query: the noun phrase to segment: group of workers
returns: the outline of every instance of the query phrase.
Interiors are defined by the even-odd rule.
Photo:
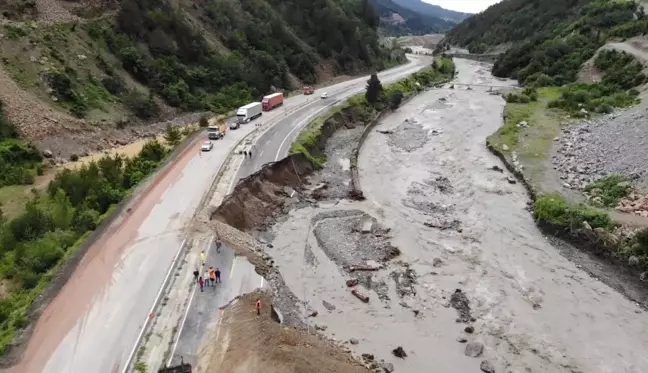
[[[197,282],[200,288],[200,292],[204,292],[204,286],[215,286],[216,283],[221,283],[221,273],[219,269],[211,266],[205,271],[204,276],[200,276],[199,270],[197,269],[193,272],[194,278]],[[206,255],[204,249],[200,254],[200,258],[201,266],[204,267],[206,262]],[[255,305],[257,315],[260,315],[261,303],[260,299],[257,298]],[[220,240],[216,238],[215,242],[217,253],[220,253],[220,248],[222,244]]]
[[[205,286],[215,286],[215,284],[221,282],[221,273],[219,269],[214,267],[210,266],[208,270],[205,271],[204,276],[200,276],[199,270],[197,268],[193,273],[194,277],[199,285],[202,293]],[[204,254],[204,250],[201,254],[201,258]]]

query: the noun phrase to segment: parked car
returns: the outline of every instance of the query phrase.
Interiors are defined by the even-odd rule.
[[[208,152],[209,151],[213,148],[213,144],[212,142],[208,140],[209,141],[204,141],[202,145],[201,150],[204,151]]]
[[[240,123],[237,119],[236,121],[234,121],[229,124],[229,128],[233,130],[240,128]]]
[[[322,93],[320,97],[322,98],[320,99],[326,99],[328,98],[328,94],[329,93],[325,92],[323,93]]]

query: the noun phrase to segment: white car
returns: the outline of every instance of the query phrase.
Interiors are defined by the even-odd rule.
[[[327,99],[328,97],[328,93],[324,92],[325,93],[322,93],[320,97],[322,98],[320,99]]]
[[[201,148],[202,151],[210,151],[213,147],[213,143],[210,141],[204,141]]]

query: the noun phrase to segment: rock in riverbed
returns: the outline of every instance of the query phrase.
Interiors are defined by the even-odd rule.
[[[495,369],[489,361],[485,360],[483,360],[480,365],[480,368],[482,372],[489,373],[495,373]]]
[[[458,311],[459,315],[458,322],[462,322],[466,323],[471,320],[469,302],[465,294],[460,289],[456,289],[452,295],[450,301],[450,305]]]
[[[392,351],[393,355],[400,358],[404,358],[407,357],[407,354],[401,346],[399,346]]]
[[[484,347],[482,343],[476,342],[471,342],[466,345],[465,350],[465,355],[471,357],[476,357],[474,358],[481,356]]]

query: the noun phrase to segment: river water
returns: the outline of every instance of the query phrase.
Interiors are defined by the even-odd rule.
[[[485,138],[499,128],[504,102],[500,96],[488,94],[488,85],[512,85],[489,76],[489,67],[474,61],[456,60],[459,75],[455,82],[486,85],[467,90],[463,87],[438,89],[423,93],[383,120],[376,130],[392,131],[391,135],[372,131],[362,149],[358,164],[365,201],[322,204],[293,211],[286,221],[275,225],[273,247],[268,249],[293,292],[312,309],[320,312],[308,321],[339,342],[357,338],[359,344],[347,344],[356,354],[370,353],[393,364],[396,372],[479,372],[481,360],[488,360],[498,372],[633,372],[648,372],[648,315],[611,288],[585,273],[561,255],[537,229],[526,207],[528,199],[522,185],[508,183],[506,174],[489,169],[501,162],[486,149]],[[360,284],[360,290],[371,297],[366,305],[351,295],[343,282],[351,276],[341,268],[340,261],[373,259],[369,250],[381,242],[357,238],[362,211],[376,219],[373,224],[392,229],[387,235],[402,254],[380,271],[373,272],[370,284]],[[468,298],[472,322],[458,322],[459,313],[448,303],[457,288]],[[458,337],[484,344],[483,355],[478,358],[467,357]],[[405,284],[411,291],[401,292],[407,269],[415,272],[414,284]],[[409,355],[404,359],[394,357],[390,351],[401,345]],[[427,226],[423,223],[451,227],[444,230]],[[474,333],[464,333],[466,325],[474,326]],[[355,225],[344,229],[343,220]],[[338,210],[356,210],[342,215]]]

